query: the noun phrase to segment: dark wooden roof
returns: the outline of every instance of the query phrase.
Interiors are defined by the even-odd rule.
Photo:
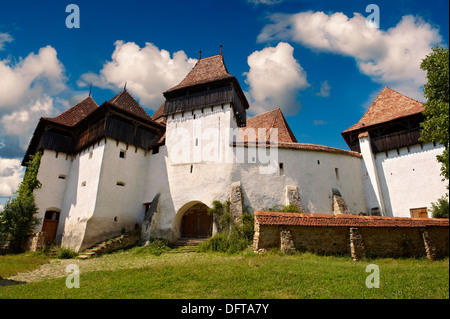
[[[179,84],[165,92],[171,92],[180,89],[202,84],[221,80],[234,78],[235,77],[229,74],[225,65],[224,60],[222,55],[216,55],[210,57],[204,58],[199,60],[193,68],[183,80]]]
[[[65,126],[72,127],[79,123],[82,120],[99,107],[94,100],[90,96],[85,99],[74,106],[70,108],[56,117],[48,118],[44,117],[43,119],[53,123],[60,124]]]
[[[122,109],[134,115],[146,120],[150,120],[151,122],[151,118],[146,112],[136,101],[128,92],[125,88],[123,91],[118,94],[113,98],[108,102],[112,104],[113,104]]]

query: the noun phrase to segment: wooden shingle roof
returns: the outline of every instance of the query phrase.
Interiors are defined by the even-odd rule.
[[[248,141],[248,137],[245,134],[247,128],[251,128],[255,129],[256,135],[256,142],[258,139],[257,132],[258,128],[262,128],[266,129],[266,141],[270,141],[270,130],[275,128],[278,129],[278,142],[293,143],[298,143],[288,124],[280,108],[277,108],[260,114],[248,119],[247,118],[246,127],[241,129],[239,141]]]
[[[197,85],[221,80],[235,78],[231,75],[228,72],[224,62],[223,56],[220,54],[217,55],[200,59],[193,68],[183,80],[177,85],[166,91],[165,93]]]
[[[343,134],[364,129],[369,127],[405,117],[421,113],[424,111],[424,107],[422,103],[415,100],[387,87],[384,87],[366,112],[358,122],[349,128],[342,132]]]
[[[91,113],[99,107],[94,100],[90,96],[85,99],[74,106],[70,108],[56,117],[50,118],[44,117],[43,119],[53,123],[60,124],[65,126],[72,127],[79,123],[79,122],[85,118]]]
[[[125,111],[143,119],[152,121],[151,120],[151,118],[147,113],[136,101],[128,92],[125,88],[123,91],[118,94],[109,101],[109,103],[113,104],[121,109],[125,110]]]

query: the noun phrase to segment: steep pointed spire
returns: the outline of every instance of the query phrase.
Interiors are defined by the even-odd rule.
[[[92,87],[92,83],[91,81],[89,93],[89,97],[91,97]]]

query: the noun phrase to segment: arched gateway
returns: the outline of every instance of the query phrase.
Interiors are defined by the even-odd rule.
[[[203,238],[212,236],[213,220],[213,216],[208,213],[208,206],[200,202],[198,202],[186,210],[182,217],[181,222],[181,232],[180,234],[182,238]]]

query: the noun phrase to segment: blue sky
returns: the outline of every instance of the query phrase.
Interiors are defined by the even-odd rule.
[[[203,57],[218,54],[220,44],[229,73],[237,77],[250,102],[250,112],[254,114],[277,107],[281,108],[299,142],[319,144],[348,149],[340,133],[358,121],[372,101],[385,85],[424,102],[421,90],[426,76],[419,68],[420,60],[437,44],[449,46],[449,1],[304,1],[290,0],[168,1],[95,1],[73,0],[69,1],[2,1],[0,15],[0,204],[4,203],[16,188],[23,171],[19,164],[40,116],[55,116],[88,95],[89,83],[93,83],[92,96],[99,105],[119,92],[127,80],[127,89],[151,115],[163,101],[162,92],[178,83],[195,63],[201,49]],[[70,3],[77,4],[80,10],[80,28],[66,28],[66,9]],[[379,7],[379,28],[368,28],[364,22],[371,12],[366,12],[366,6],[372,3]]]

